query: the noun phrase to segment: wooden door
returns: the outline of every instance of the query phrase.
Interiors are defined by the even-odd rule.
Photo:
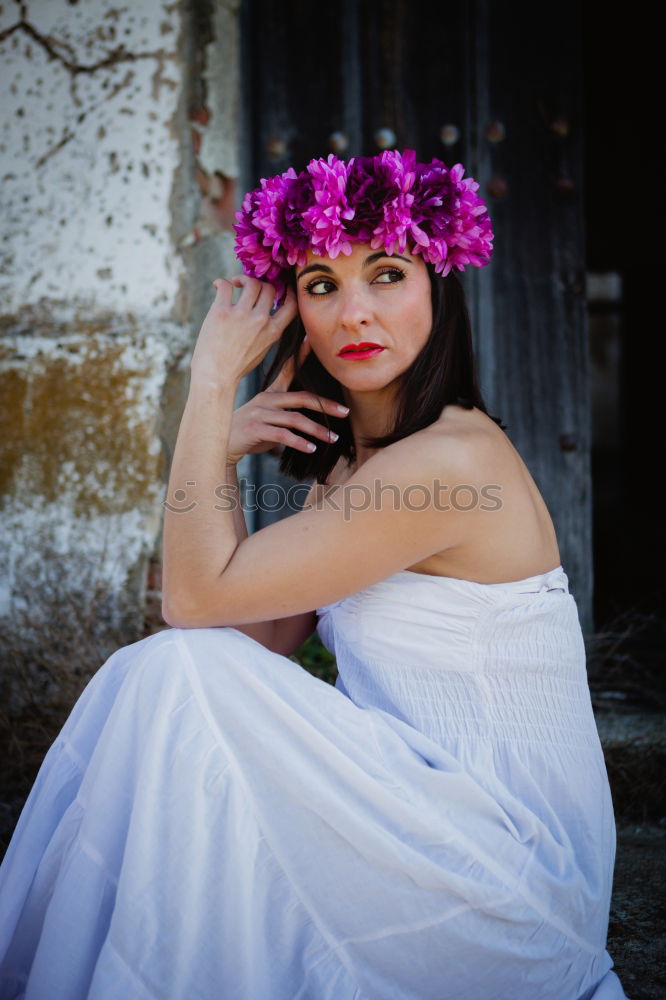
[[[450,165],[460,160],[479,181],[493,220],[496,248],[490,266],[466,272],[464,279],[471,309],[482,390],[490,411],[501,416],[548,504],[556,526],[563,564],[579,606],[584,632],[592,631],[591,484],[582,186],[581,71],[579,8],[570,0],[548,9],[524,0],[501,4],[478,0],[456,4],[433,0],[333,0],[317,5],[301,0],[245,0],[243,8],[245,135],[248,150],[246,188],[289,167],[302,169],[313,156],[326,156],[333,148],[342,156],[377,154],[386,142],[389,148],[415,148],[419,160],[441,159]],[[259,456],[252,471],[257,484],[282,482],[274,455]],[[256,511],[254,529],[292,511]]]

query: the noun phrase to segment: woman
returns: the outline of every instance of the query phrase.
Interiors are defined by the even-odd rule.
[[[411,151],[343,162],[332,156],[265,182],[245,198],[236,229],[244,275],[215,282],[216,295],[193,352],[189,393],[173,458],[164,530],[164,615],[174,628],[116,652],[88,685],[42,767],[2,866],[2,998],[238,998],[242,1000],[609,1000],[625,996],[605,947],[615,847],[612,801],[590,701],[579,621],[547,509],[527,469],[479,395],[457,269],[488,262],[491,226],[474,182],[437,161],[418,165]],[[247,537],[241,508],[233,503],[237,460],[278,444],[285,446],[282,466],[298,478],[315,478],[303,510]],[[335,688],[312,677],[288,657],[316,627],[336,657],[340,675]],[[279,340],[272,383],[234,413],[237,386]]]

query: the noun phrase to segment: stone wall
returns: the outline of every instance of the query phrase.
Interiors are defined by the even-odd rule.
[[[108,620],[125,621],[128,639],[141,633],[149,561],[158,550],[168,464],[187,385],[189,355],[196,332],[212,298],[214,277],[236,271],[231,232],[238,175],[238,3],[83,0],[33,0],[0,4],[0,59],[4,110],[0,149],[0,367],[1,429],[0,621],[12,623],[52,611],[74,594],[83,608],[95,580],[103,586]]]

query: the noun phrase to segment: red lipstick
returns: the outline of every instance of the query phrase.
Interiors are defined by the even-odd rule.
[[[384,350],[383,346],[368,342],[364,342],[357,344],[350,344],[343,347],[339,353],[339,356],[347,360],[359,360],[369,358],[375,356]]]

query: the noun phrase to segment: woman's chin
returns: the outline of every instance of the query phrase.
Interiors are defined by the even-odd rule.
[[[355,362],[349,362],[345,368],[338,364],[329,368],[329,373],[345,388],[352,392],[369,392],[385,390],[399,379],[401,372],[393,370],[386,370],[372,369],[368,366],[360,367],[364,363],[359,363],[357,368]]]
[[[351,392],[378,392],[384,390],[394,383],[396,378],[395,376],[385,376],[362,373],[345,375],[346,373],[341,374],[337,371],[331,373],[343,388]]]

